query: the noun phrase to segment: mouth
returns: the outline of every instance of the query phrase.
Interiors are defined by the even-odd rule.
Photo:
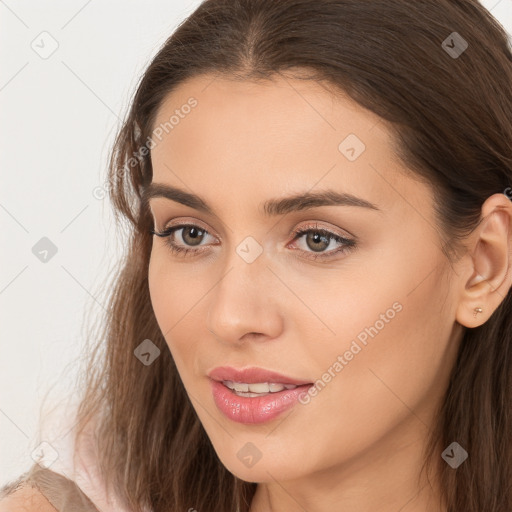
[[[229,367],[217,367],[207,374],[211,383],[211,389],[216,406],[227,418],[238,423],[253,424],[270,421],[299,402],[303,394],[307,392],[314,383],[281,374],[277,372],[255,367],[240,369]]]
[[[271,394],[278,393],[284,390],[296,389],[298,386],[294,384],[284,384],[271,382],[253,383],[236,382],[227,380],[225,381],[221,381],[223,385],[233,391],[236,395],[246,397],[252,397],[265,396]]]
[[[273,392],[270,388],[267,390],[261,386],[266,385],[299,386],[313,383],[306,380],[299,379],[279,373],[279,372],[258,367],[237,368],[229,366],[214,367],[207,375],[213,380],[220,382],[231,383],[239,385],[235,390],[245,392],[251,391],[246,386],[253,386],[252,392]]]

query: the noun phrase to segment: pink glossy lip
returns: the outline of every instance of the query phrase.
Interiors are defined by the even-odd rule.
[[[302,394],[307,392],[308,388],[314,384],[285,376],[278,373],[260,368],[254,368],[238,369],[230,367],[217,367],[209,373],[212,393],[217,407],[226,417],[236,422],[247,424],[256,424],[270,421],[296,404]],[[223,384],[223,380],[248,383],[267,382],[286,384],[295,384],[297,388],[255,397],[248,397],[240,396]]]
[[[251,383],[260,383],[265,382],[274,383],[302,385],[307,384],[311,384],[311,382],[297,379],[269,370],[257,367],[250,367],[242,369],[226,366],[221,367],[216,367],[207,374],[212,380],[221,381],[227,380],[236,382]]]

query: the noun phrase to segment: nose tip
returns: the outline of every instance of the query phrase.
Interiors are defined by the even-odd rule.
[[[219,267],[220,277],[214,279],[215,285],[210,288],[204,303],[207,309],[206,320],[206,325],[216,340],[226,343],[239,343],[243,341],[260,342],[278,338],[281,334],[285,324],[284,320],[285,312],[294,305],[290,300],[290,291],[288,287],[283,285],[282,279],[268,266],[267,254],[263,253],[251,263],[245,261],[238,255],[231,254],[223,263],[229,268]]]
[[[206,326],[208,330],[217,341],[230,344],[234,344],[246,341],[264,341],[278,336],[281,331],[283,324],[280,313],[280,308],[274,306],[266,298],[261,301],[266,305],[252,303],[250,298],[242,302],[239,297],[231,296],[227,290],[223,289],[216,297],[212,298],[213,304],[208,310],[206,317]]]

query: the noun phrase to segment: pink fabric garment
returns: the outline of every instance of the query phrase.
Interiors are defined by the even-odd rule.
[[[91,501],[100,512],[131,512],[127,509],[122,507],[117,497],[111,494],[107,495],[104,484],[101,479],[95,458],[92,442],[94,433],[91,427],[87,432],[87,436],[83,438],[74,464],[73,461],[74,444],[73,437],[76,420],[75,416],[77,404],[69,403],[57,406],[49,415],[44,417],[41,430],[41,443],[37,453],[42,455],[37,462],[41,465],[73,481]]]

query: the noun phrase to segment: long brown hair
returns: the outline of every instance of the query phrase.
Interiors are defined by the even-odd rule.
[[[277,73],[300,71],[300,78],[328,83],[383,119],[394,137],[394,150],[412,174],[437,189],[435,207],[446,256],[454,260],[462,254],[464,237],[479,224],[482,204],[491,194],[507,191],[512,183],[512,55],[505,29],[475,0],[205,0],[170,36],[144,72],[111,152],[108,187],[119,227],[125,228],[126,252],[110,283],[105,316],[91,338],[87,363],[79,389],[84,389],[78,417],[78,435],[92,417],[97,419],[98,460],[106,482],[132,510],[221,512],[248,511],[257,484],[238,479],[221,464],[191,404],[152,309],[147,280],[152,238],[152,219],[141,193],[153,177],[149,147],[156,111],[168,93],[189,78],[207,73],[237,80],[267,80]],[[478,328],[466,329],[446,394],[431,436],[425,464],[437,467],[448,512],[511,512],[512,500],[512,300],[509,292],[492,316]],[[455,470],[443,461],[437,446],[447,446],[455,440],[469,453],[469,459]],[[146,367],[133,352],[147,338],[161,350],[160,357]]]

